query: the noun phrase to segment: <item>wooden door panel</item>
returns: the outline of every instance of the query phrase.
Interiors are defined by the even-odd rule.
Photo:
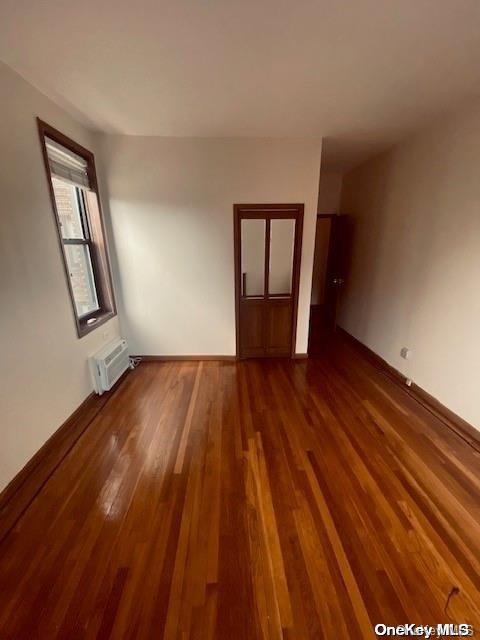
[[[337,303],[340,290],[343,285],[345,278],[345,248],[347,216],[342,215],[340,216],[332,216],[331,221],[331,227],[325,285],[325,300],[324,311],[325,323],[327,327],[334,328],[336,324]]]
[[[289,356],[291,353],[292,343],[292,312],[293,308],[291,299],[285,300],[269,300],[266,309],[266,354],[270,356]]]
[[[247,204],[234,206],[235,288],[237,353],[239,357],[293,356],[297,314],[303,222],[303,204]]]
[[[240,305],[240,318],[241,328],[240,341],[241,353],[243,357],[261,356],[265,354],[265,308],[263,299],[259,300],[243,300]]]

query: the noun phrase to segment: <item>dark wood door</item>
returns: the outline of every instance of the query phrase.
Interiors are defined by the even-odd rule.
[[[312,288],[312,302],[310,312],[309,338],[308,351],[309,355],[318,355],[322,354],[331,337],[331,333],[335,330],[339,297],[347,278],[349,267],[351,240],[351,218],[343,215],[329,214],[319,214],[317,221],[316,251],[314,261],[314,278],[318,277]]]
[[[263,300],[251,299],[243,299],[240,305],[240,317],[239,319],[242,330],[240,334],[240,355],[249,356],[263,356],[265,352],[265,309]]]
[[[346,273],[346,245],[347,223],[347,216],[342,215],[340,216],[332,216],[325,285],[324,321],[326,326],[330,328],[334,328],[336,324],[336,319],[339,295],[345,283]]]
[[[234,205],[236,318],[237,324],[237,354],[241,357],[288,357],[294,355],[295,343],[303,217],[303,205],[290,204],[286,205]]]

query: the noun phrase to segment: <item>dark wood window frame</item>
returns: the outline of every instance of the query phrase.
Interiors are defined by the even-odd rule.
[[[117,314],[108,251],[104,221],[98,187],[94,156],[92,152],[80,145],[37,117],[38,128],[49,190],[57,233],[64,266],[67,285],[70,296],[78,337],[81,338],[99,327]],[[87,210],[85,202],[79,203],[85,238],[73,240],[64,239],[62,235],[60,220],[55,196],[45,140],[46,137],[61,145],[86,160],[88,177],[91,191],[96,194],[97,206],[97,212]],[[78,315],[64,247],[69,244],[87,245],[90,252],[96,293],[99,305],[99,309],[82,316]]]

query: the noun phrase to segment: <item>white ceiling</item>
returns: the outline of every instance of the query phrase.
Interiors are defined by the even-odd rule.
[[[217,137],[221,136],[326,137],[326,162],[332,167],[347,167],[389,145],[436,114],[480,93],[480,0],[114,0],[0,0],[0,59],[90,127],[109,132],[142,135]]]

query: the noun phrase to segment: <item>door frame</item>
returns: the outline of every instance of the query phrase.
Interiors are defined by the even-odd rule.
[[[330,235],[327,258],[325,279],[326,277],[326,286],[325,293],[326,297],[331,296],[332,278],[345,278],[343,271],[343,258],[345,235],[345,224],[347,219],[347,215],[335,214],[319,214],[316,218],[330,218],[331,222]],[[337,324],[337,315],[338,297],[341,290],[337,287],[335,290],[335,300],[332,308],[326,308],[327,317],[326,315],[327,322],[332,330],[335,331]],[[326,300],[325,305],[328,305]]]
[[[292,277],[292,309],[293,307],[291,346],[291,358],[295,357],[300,275],[303,232],[304,203],[264,204],[233,204],[234,224],[235,309],[236,347],[236,357],[240,359],[240,308],[241,286],[241,254],[240,250],[241,236],[240,220],[245,219],[265,218],[270,219],[290,219],[294,218],[296,222],[295,231]],[[269,262],[266,254],[265,259],[265,279],[268,284],[269,268]],[[266,241],[269,242],[269,236]]]
[[[336,229],[335,229],[337,220],[339,217],[339,213],[333,213],[329,214],[317,214],[317,219],[323,219],[330,220],[330,233],[327,251],[325,270],[325,280],[324,284],[325,288],[325,296],[327,292],[328,281],[331,274],[334,257],[334,246]],[[310,305],[310,312],[313,306],[319,307],[321,305]],[[326,303],[324,300],[323,306],[325,307]],[[315,259],[315,253],[314,255],[314,261]],[[317,234],[317,227],[316,232]]]

